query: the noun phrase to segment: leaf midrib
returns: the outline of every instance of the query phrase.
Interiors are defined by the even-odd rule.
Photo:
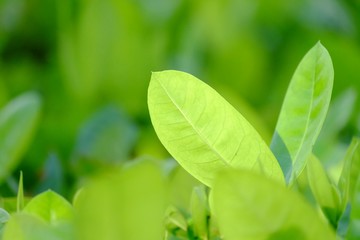
[[[201,133],[197,130],[195,126],[186,115],[182,110],[175,100],[172,97],[168,90],[164,86],[160,80],[158,80],[158,81],[160,85],[176,108],[190,125],[204,143],[218,156],[221,161],[225,163],[226,166],[230,166],[229,164],[221,154],[211,145]]]

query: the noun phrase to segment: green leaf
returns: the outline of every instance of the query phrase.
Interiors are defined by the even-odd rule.
[[[176,231],[181,230],[185,233],[188,229],[188,224],[185,217],[178,209],[173,206],[169,206],[166,211],[165,216],[166,216],[165,221],[165,226],[168,231]]]
[[[24,207],[24,199],[23,182],[23,174],[21,170],[20,175],[19,184],[18,188],[17,199],[17,212],[20,212]]]
[[[333,79],[334,75],[332,63],[330,56],[326,49],[318,42],[303,58],[297,68],[293,76],[286,94],[271,144],[271,148],[278,160],[284,172],[287,182],[291,183],[303,170],[309,157],[312,152],[312,148],[316,141],[324,122],[330,101],[333,84]]]
[[[77,213],[76,227],[78,239],[89,240],[96,240],[100,239],[109,240],[117,239],[136,240],[140,239],[155,240],[161,239],[164,233],[163,224],[163,219],[165,211],[165,188],[161,171],[159,166],[147,161],[141,161],[118,171],[109,173],[94,180],[89,186],[85,187],[77,200]]]
[[[345,239],[352,240],[360,239],[360,177],[359,177],[356,182],[354,193],[351,200],[352,203],[350,217],[349,228]]]
[[[191,199],[191,209],[192,221],[194,229],[195,236],[196,236],[200,239],[208,239],[208,220],[210,216],[207,194],[206,193],[206,189],[204,185],[200,186],[198,186],[193,189],[193,193]]]
[[[216,173],[220,170],[230,168],[252,169],[263,173],[279,181],[283,181],[283,175],[275,158],[260,136],[244,117],[240,114],[222,97],[214,90],[203,82],[191,75],[183,72],[170,70],[166,71],[153,73],[148,91],[148,104],[152,123],[161,142],[175,159],[190,173],[206,185],[211,186]]]
[[[306,202],[298,193],[294,192],[277,182],[257,173],[241,170],[227,170],[219,174],[214,184],[213,191],[213,206],[220,230],[225,239],[230,240],[236,240],[241,239],[245,240],[270,239],[300,239],[304,240],[309,239],[335,239],[335,235],[328,226]]]
[[[13,100],[1,110],[0,115],[0,182],[2,182],[13,170],[17,165],[20,159],[25,152],[30,142],[39,118],[41,105],[41,101],[38,95],[34,93],[26,93]]]
[[[342,159],[337,157],[336,151],[338,151],[339,147],[338,136],[341,130],[345,127],[354,111],[354,108],[356,100],[356,91],[353,89],[348,89],[335,99],[331,101],[330,107],[324,123],[318,138],[314,147],[314,153],[320,158],[322,162],[328,164],[332,161]]]
[[[43,221],[35,216],[24,213],[18,213],[14,214],[6,225],[4,231],[3,240],[59,240],[72,239],[63,235],[53,229],[50,225],[48,225]]]
[[[126,115],[115,107],[109,106],[104,108],[93,116],[90,120],[86,122],[80,131],[75,151],[76,157],[85,160],[106,164],[120,162],[128,159],[137,139],[137,128]]]
[[[36,216],[40,218],[49,224],[56,225],[71,221],[73,218],[74,212],[72,207],[68,201],[61,196],[54,192],[50,190],[42,193],[33,198],[26,206],[23,211],[23,212],[31,214]]]
[[[312,191],[316,200],[331,223],[336,227],[338,221],[341,216],[342,212],[340,201],[340,195],[337,189],[330,181],[320,161],[314,155],[310,155],[310,159],[308,160],[307,169],[308,180]]]
[[[0,239],[2,239],[3,232],[4,228],[6,225],[6,224],[10,218],[10,214],[5,210],[6,209],[0,208]]]
[[[353,139],[345,155],[343,169],[338,184],[340,191],[342,202],[342,206],[344,210],[349,200],[352,200],[355,193],[355,186],[358,179],[360,175],[360,138],[354,138]]]

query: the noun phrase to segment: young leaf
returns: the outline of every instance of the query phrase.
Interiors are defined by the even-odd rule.
[[[11,172],[17,165],[22,155],[26,150],[26,149],[29,144],[37,124],[40,112],[41,105],[41,101],[38,95],[34,93],[27,93],[18,97],[5,106],[0,113],[0,182],[2,182]]]
[[[148,104],[152,123],[161,142],[175,159],[191,174],[208,186],[212,186],[213,180],[217,172],[222,169],[233,168],[253,169],[279,181],[283,181],[283,175],[277,161],[270,150],[256,131],[241,114],[240,114],[223,98],[214,90],[203,82],[191,75],[183,72],[169,70],[167,71],[153,73],[148,91]]]
[[[238,170],[229,170],[219,173],[213,187],[213,199],[214,209],[220,230],[225,239],[230,240],[236,240],[241,239],[245,240],[276,239],[297,239],[305,240],[320,239],[335,240],[335,235],[329,227],[305,201],[298,193],[294,192],[282,185],[262,175],[250,171]]]
[[[349,200],[352,200],[355,193],[355,185],[360,175],[360,138],[353,138],[353,139],[345,155],[343,169],[339,181],[338,185],[340,190],[342,201],[342,206],[344,210]]]
[[[312,152],[312,148],[319,134],[326,116],[331,96],[334,75],[332,63],[330,56],[326,49],[318,42],[303,58],[297,68],[293,76],[284,100],[273,138],[271,144],[271,148],[278,160],[286,177],[287,182],[292,182],[301,172],[305,167],[307,159]]]
[[[23,211],[23,212],[31,214],[36,216],[40,218],[46,222],[53,225],[57,225],[59,223],[67,222],[73,220],[73,209],[69,202],[66,201],[63,197],[52,191],[48,189],[48,191],[42,193],[33,198],[26,206]]]
[[[19,184],[18,188],[17,201],[17,212],[20,212],[24,207],[24,199],[23,182],[23,174],[21,170],[20,175]]]
[[[336,227],[339,219],[342,213],[342,209],[340,205],[340,196],[337,189],[330,181],[321,163],[317,158],[317,157],[312,154],[308,160],[307,169],[308,180],[312,191],[316,200],[331,223]]]

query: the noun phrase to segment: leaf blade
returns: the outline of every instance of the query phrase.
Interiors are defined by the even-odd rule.
[[[286,94],[271,144],[271,148],[278,159],[286,176],[287,181],[291,183],[295,177],[299,175],[304,168],[307,160],[312,151],[312,147],[315,143],[325,119],[330,101],[333,84],[334,73],[331,58],[326,49],[318,42],[303,58],[297,68],[293,76]]]
[[[335,239],[335,235],[326,223],[322,222],[316,213],[304,200],[301,196],[282,185],[263,176],[249,171],[239,170],[227,170],[219,174],[215,182],[213,189],[213,206],[220,230],[225,239],[233,240],[240,239],[250,239],[254,240],[261,239]]]
[[[254,128],[224,99],[213,89],[192,75],[177,71],[166,71],[153,73],[148,92],[148,104],[152,123],[161,142],[175,159],[191,174],[206,185],[211,186],[215,175],[220,169],[233,168],[245,168],[260,171],[278,180],[283,182],[283,175],[274,156]]]

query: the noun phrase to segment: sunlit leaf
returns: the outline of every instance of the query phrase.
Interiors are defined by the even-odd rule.
[[[148,104],[152,123],[160,140],[174,158],[190,173],[205,184],[211,186],[215,175],[220,170],[230,168],[243,168],[261,172],[279,181],[283,181],[283,174],[274,156],[254,128],[223,98],[217,92],[200,80],[189,74],[171,70],[153,73],[148,92]]]
[[[314,209],[312,209],[298,193],[294,192],[282,185],[262,175],[248,171],[240,170],[227,170],[219,174],[214,184],[213,191],[214,210],[219,226],[221,232],[225,239],[230,240],[237,240],[241,239],[245,240],[270,239],[300,239],[304,240],[321,239],[335,239],[335,235],[331,230],[327,223],[323,222]]]
[[[38,95],[34,93],[26,93],[13,100],[1,110],[0,115],[0,182],[11,173],[11,172],[17,165],[20,159],[25,152],[29,144],[38,122],[41,105],[41,101]]]
[[[312,152],[312,147],[315,143],[319,134],[326,116],[330,101],[333,84],[333,79],[334,75],[332,63],[330,56],[326,49],[318,42],[303,58],[297,68],[293,76],[285,97],[271,145],[271,148],[278,160],[284,172],[287,181],[291,183],[302,171],[306,164],[307,159]]]

